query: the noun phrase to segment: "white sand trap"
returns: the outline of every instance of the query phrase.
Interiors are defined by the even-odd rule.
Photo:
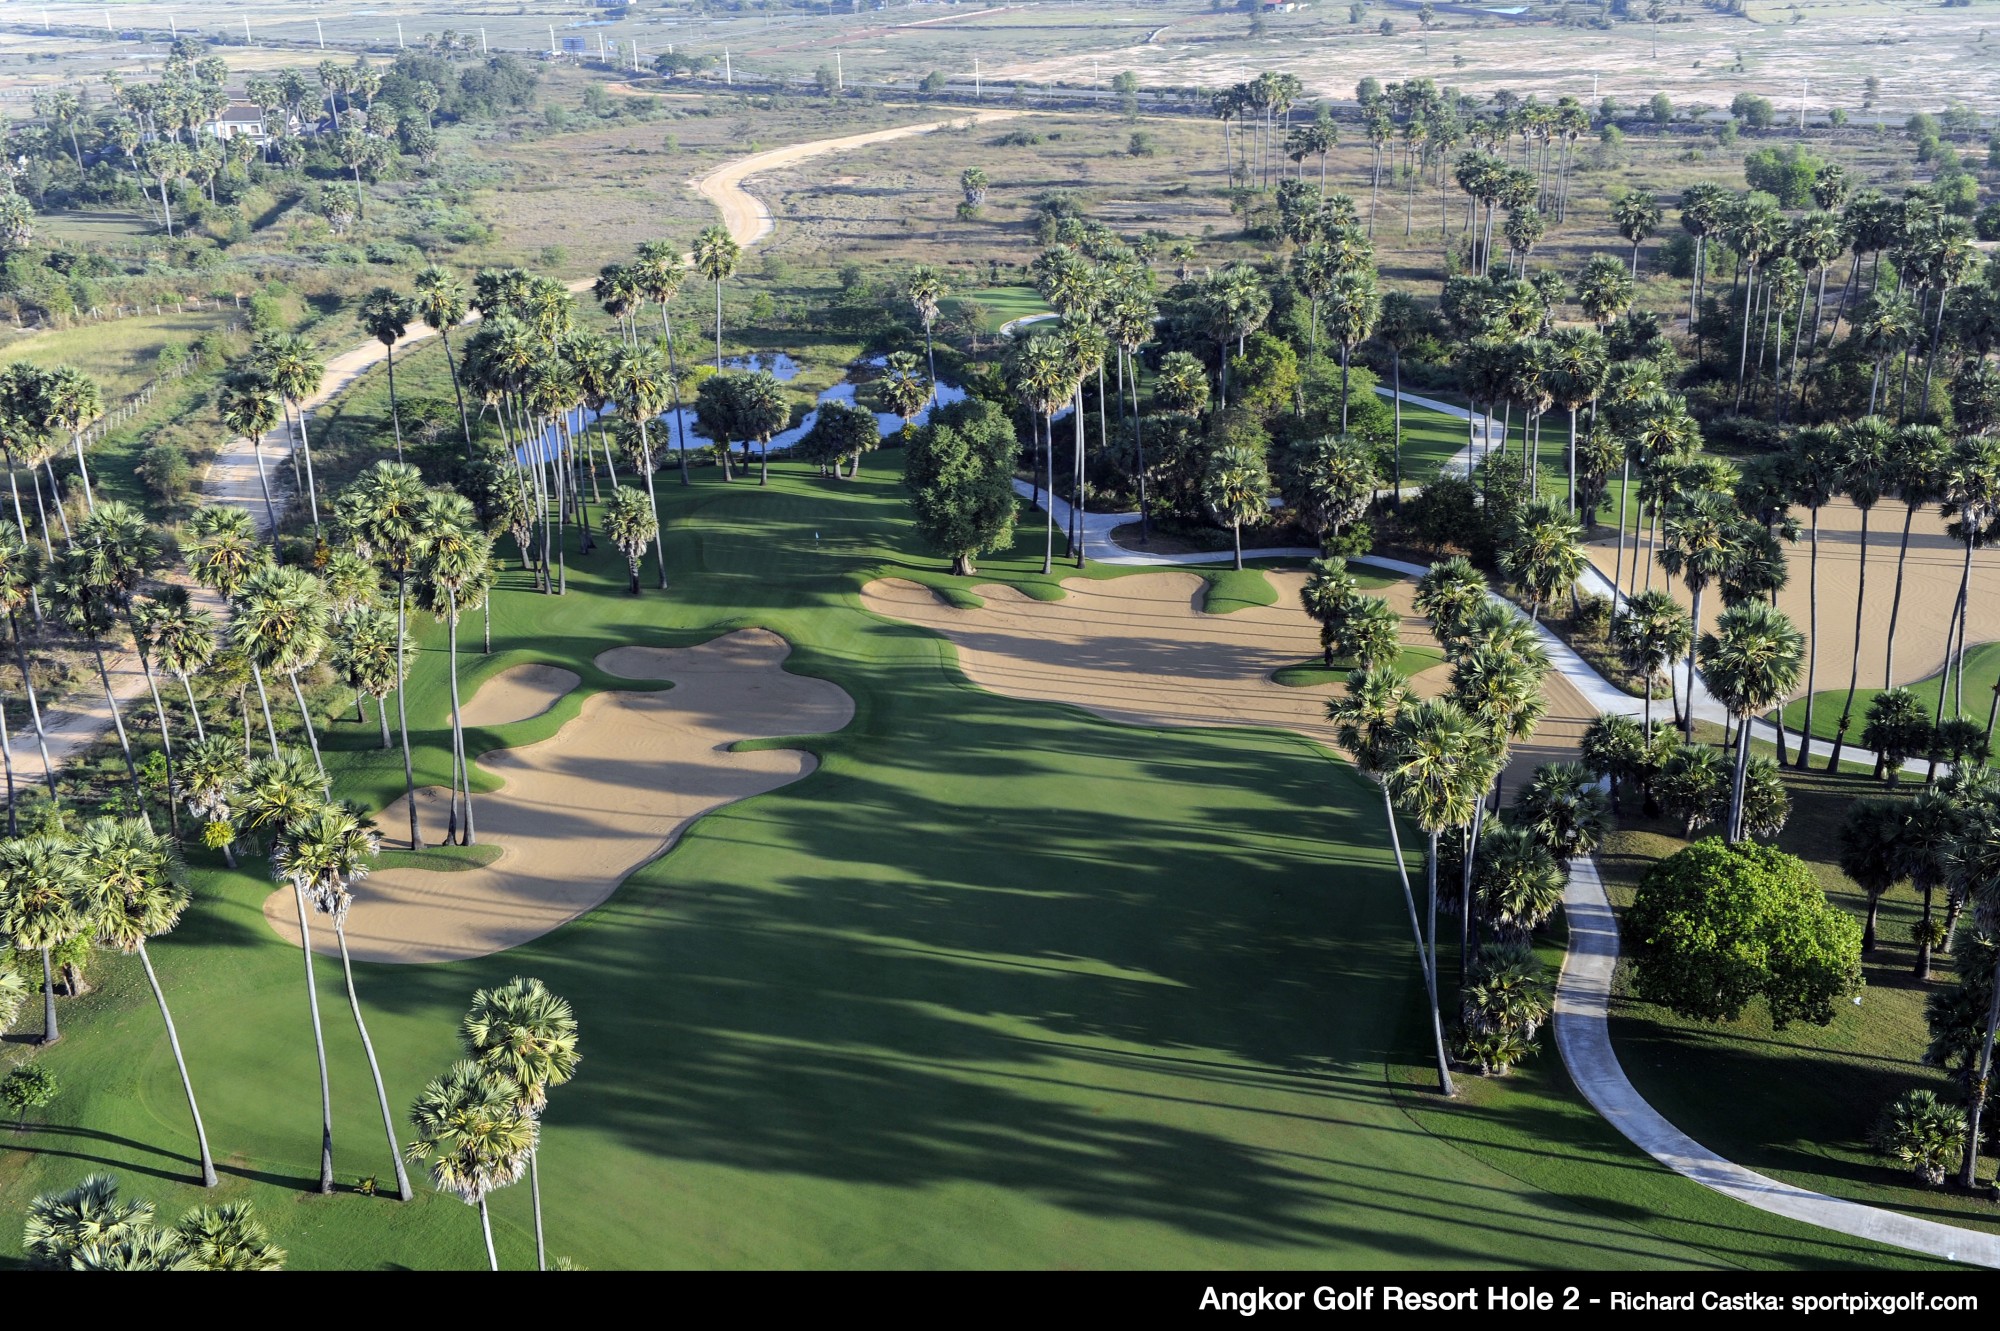
[[[361,960],[401,963],[448,961],[487,955],[538,938],[601,903],[637,868],[664,853],[692,820],[720,806],[790,784],[813,771],[815,759],[799,750],[727,751],[739,740],[834,732],[849,724],[853,700],[835,684],[783,671],[788,644],[767,630],[742,630],[690,649],[623,647],[599,655],[598,667],[629,678],[674,681],[668,692],[599,692],[585,700],[578,715],[547,740],[486,755],[477,761],[505,783],[499,792],[474,796],[477,832],[504,849],[491,866],[459,871],[389,868],[360,882],[346,928],[351,952]],[[293,897],[287,888],[265,899],[264,915],[277,934],[298,943]],[[443,792],[431,791],[422,809],[426,835],[442,835],[445,808]],[[390,838],[406,825],[400,799],[376,818]],[[314,929],[315,949],[333,953],[332,934],[321,919]]]
[[[864,606],[875,613],[935,630],[955,644],[962,669],[975,684],[1006,696],[1074,704],[1112,720],[1142,725],[1267,727],[1292,730],[1331,746],[1335,740],[1324,709],[1335,688],[1282,686],[1269,679],[1274,669],[1319,655],[1317,626],[1298,608],[1302,571],[1266,573],[1279,594],[1277,604],[1220,615],[1202,614],[1203,579],[1186,572],[1147,573],[1100,581],[1078,578],[1064,581],[1065,600],[1043,603],[999,584],[974,589],[988,604],[978,611],[953,609],[928,588],[900,579],[873,582],[861,593]],[[1517,746],[1507,782],[1514,789],[1535,765],[1573,755],[1582,727],[1592,714],[1568,681],[1552,673],[1547,682],[1550,712],[1528,745]],[[1427,622],[1412,613],[1413,583],[1403,579],[1379,591],[1404,617],[1403,640],[1409,644],[1431,643]],[[1413,681],[1419,693],[1434,697],[1449,685],[1449,668],[1441,665],[1422,671]]]
[[[462,725],[467,728],[506,725],[540,716],[580,683],[580,677],[572,671],[544,664],[530,664],[511,667],[486,680],[471,699],[461,706]]]

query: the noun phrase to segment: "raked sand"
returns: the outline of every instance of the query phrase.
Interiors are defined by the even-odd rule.
[[[1317,627],[1299,608],[1300,571],[1266,572],[1279,595],[1276,604],[1212,616],[1200,610],[1206,583],[1191,572],[1142,573],[1108,580],[1068,579],[1063,601],[1040,602],[1002,585],[981,585],[974,590],[987,604],[976,611],[952,608],[926,587],[896,578],[870,583],[861,594],[864,606],[878,615],[931,628],[954,643],[962,670],[975,684],[1005,696],[1073,704],[1117,722],[1171,726],[1253,726],[1291,730],[1330,746],[1335,742],[1324,708],[1338,690],[1328,687],[1286,687],[1270,679],[1274,670],[1319,655]],[[1507,782],[1511,790],[1540,763],[1571,756],[1590,713],[1582,697],[1560,675],[1548,678],[1549,713],[1530,742],[1516,747]],[[1413,584],[1403,579],[1378,592],[1404,617],[1402,640],[1411,645],[1431,642],[1428,625],[1412,611]],[[1448,666],[1421,671],[1412,682],[1419,693],[1432,697],[1449,687]]]
[[[626,678],[673,681],[671,691],[595,693],[555,735],[531,745],[489,753],[477,761],[504,782],[501,791],[473,797],[478,834],[503,848],[492,865],[459,871],[391,868],[360,881],[346,928],[351,952],[359,960],[400,963],[450,961],[492,954],[545,934],[603,902],[634,870],[667,851],[691,821],[723,805],[784,786],[812,772],[816,761],[800,750],[729,751],[738,740],[827,733],[844,728],[853,716],[853,700],[836,685],[783,670],[788,644],[767,630],[739,630],[692,649],[621,647],[598,656],[598,667]],[[298,934],[292,893],[286,888],[267,897],[263,914],[274,931],[296,945]],[[314,922],[314,949],[333,955],[334,941],[323,919]],[[430,789],[428,826],[441,825],[445,793]],[[384,827],[396,826],[401,801],[377,817]],[[513,707],[521,697],[518,678],[505,690]]]

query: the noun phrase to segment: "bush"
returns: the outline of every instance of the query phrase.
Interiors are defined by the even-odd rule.
[[[1135,157],[1150,157],[1157,154],[1157,146],[1154,136],[1146,131],[1136,131],[1131,134],[1126,150],[1129,155]]]
[[[1960,1157],[1966,1128],[1965,1111],[1939,1100],[1930,1090],[1909,1090],[1885,1108],[1872,1136],[1877,1149],[1899,1161],[1931,1186],[1943,1185],[1949,1167]]]
[[[1830,1025],[1837,1000],[1855,992],[1861,985],[1859,924],[1828,902],[1806,863],[1772,847],[1707,838],[1654,865],[1642,881],[1626,924],[1637,949],[1637,987],[1641,997],[1689,1019],[1733,1022],[1753,998],[1762,995],[1777,1029],[1796,1019]]]
[[[161,442],[148,447],[143,453],[137,467],[138,473],[150,492],[164,504],[177,507],[192,491],[195,479],[193,467],[187,453],[173,442]]]
[[[0,1083],[0,1103],[16,1115],[18,1125],[25,1126],[27,1112],[41,1108],[53,1101],[59,1093],[60,1085],[54,1074],[34,1063],[16,1066]]]

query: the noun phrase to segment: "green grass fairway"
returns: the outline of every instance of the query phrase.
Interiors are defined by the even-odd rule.
[[[1984,727],[2000,681],[2000,643],[1985,643],[1972,646],[1965,655],[1964,716]],[[1831,741],[1837,733],[1839,719],[1848,699],[1845,687],[1816,693],[1813,702],[1813,732],[1815,737]],[[1880,690],[1863,686],[1856,691],[1846,743],[1859,745],[1868,707]],[[1935,715],[1943,674],[1936,674],[1906,686],[1922,703],[1926,715]],[[1805,724],[1805,700],[1801,699],[1786,706],[1785,721],[1796,730]],[[1954,701],[1960,694],[1955,667],[1952,673],[1951,695],[1945,699],[1945,716],[1948,721],[1955,716]]]
[[[1547,1049],[1532,1075],[1481,1087],[1445,1120],[1420,1090],[1421,991],[1371,792],[1331,753],[1288,733],[1122,727],[1061,706],[1011,701],[970,686],[941,638],[861,612],[855,593],[871,577],[899,574],[951,589],[1001,579],[1052,594],[1033,542],[983,562],[978,580],[952,579],[911,549],[895,451],[871,458],[857,482],[821,482],[781,462],[769,488],[661,475],[672,589],[627,598],[619,555],[570,556],[567,598],[536,596],[518,569],[503,575],[489,656],[468,661],[467,690],[503,666],[541,660],[577,670],[584,685],[542,718],[475,733],[477,749],[549,735],[596,689],[633,686],[590,665],[608,646],[693,644],[740,625],[768,626],[795,644],[792,669],[837,681],[858,703],[847,730],[801,743],[821,759],[807,780],[711,814],[589,916],[519,950],[457,965],[356,967],[358,985],[397,1111],[453,1056],[457,1021],[475,987],[533,974],[573,1000],[584,1031],[579,1078],[551,1101],[541,1162],[551,1251],[596,1267],[1600,1267],[1916,1265],[1912,1258],[1773,1219],[1669,1175],[1613,1136],[1563,1083]],[[196,908],[153,952],[182,1033],[223,1176],[220,1199],[252,1199],[297,1267],[475,1267],[483,1261],[474,1212],[425,1186],[411,1206],[351,1191],[358,1176],[387,1174],[388,1149],[332,963],[316,965],[334,1077],[339,1196],[311,1195],[319,1111],[298,954],[269,933],[258,909],[270,886],[252,852],[242,873],[199,864]],[[31,1195],[106,1170],[170,1215],[204,1197],[185,1183],[192,1141],[171,1060],[134,965],[94,962],[95,995],[64,1002],[64,1042],[42,1055],[64,1092],[23,1134],[0,1127],[0,1253],[18,1253],[18,1217]],[[375,750],[374,719],[336,724],[326,744],[342,796],[377,803],[401,791],[400,760]],[[409,698],[421,783],[445,779],[441,634],[428,626]],[[532,1262],[527,1189],[509,1189],[493,1205],[504,1265]],[[0,1062],[28,1052],[17,1033]]]
[[[986,311],[981,323],[981,332],[996,333],[1002,325],[1017,318],[1052,313],[1049,307],[1033,286],[999,286],[964,292],[947,298],[940,303],[946,312],[955,316],[961,304],[968,300],[976,303]]]

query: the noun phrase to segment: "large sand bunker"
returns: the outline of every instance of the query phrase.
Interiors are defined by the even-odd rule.
[[[475,796],[476,827],[504,850],[491,866],[455,871],[389,868],[360,882],[346,928],[351,952],[361,960],[402,963],[446,961],[488,955],[541,936],[601,903],[636,869],[668,850],[691,821],[720,806],[786,785],[812,772],[816,760],[797,750],[728,751],[738,740],[833,732],[852,720],[852,698],[830,682],[787,673],[781,666],[790,648],[777,634],[744,629],[691,649],[621,647],[598,656],[598,667],[627,678],[674,681],[670,692],[600,692],[585,700],[578,715],[547,740],[486,755],[478,762],[504,781],[500,792]],[[293,897],[287,888],[267,897],[263,914],[277,934],[298,943]],[[430,793],[427,827],[441,827],[444,795]],[[377,819],[393,831],[402,813],[399,800]],[[335,951],[329,928],[314,932],[316,950]]]
[[[1318,627],[1298,608],[1303,572],[1266,573],[1278,591],[1278,603],[1217,616],[1201,612],[1205,582],[1194,574],[1163,571],[1100,581],[1077,577],[1064,582],[1064,601],[1039,602],[1005,586],[984,584],[975,590],[987,603],[981,610],[954,610],[928,589],[905,580],[878,581],[863,589],[863,605],[875,613],[935,630],[955,644],[962,669],[974,683],[1005,696],[1075,704],[1114,721],[1148,725],[1286,728],[1332,746],[1333,734],[1324,713],[1332,688],[1288,687],[1271,681],[1273,670],[1318,655]],[[1540,763],[1573,755],[1582,727],[1592,715],[1580,694],[1560,675],[1550,674],[1546,687],[1551,709],[1530,743],[1515,747],[1508,785]],[[1430,642],[1428,626],[1412,612],[1413,584],[1405,579],[1379,591],[1404,617],[1403,640],[1411,644]],[[1448,668],[1438,665],[1415,676],[1416,690],[1430,697],[1448,687]]]
[[[566,669],[540,663],[510,667],[485,681],[461,709],[462,725],[467,728],[498,726],[515,723],[541,715],[580,683],[580,676]]]

